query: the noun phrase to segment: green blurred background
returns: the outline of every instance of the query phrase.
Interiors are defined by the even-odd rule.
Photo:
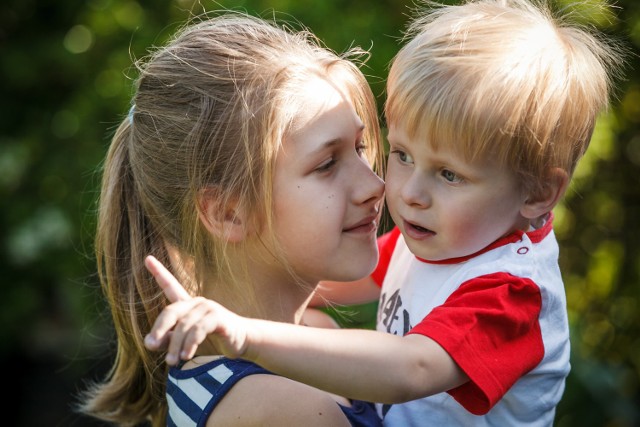
[[[100,424],[74,414],[70,407],[84,380],[101,377],[109,365],[114,343],[109,319],[96,278],[92,247],[100,167],[113,130],[129,108],[133,59],[143,57],[150,46],[161,44],[187,17],[223,7],[244,10],[255,15],[276,17],[303,22],[334,50],[343,51],[353,44],[370,49],[372,55],[364,70],[382,106],[387,65],[400,45],[398,39],[414,4],[409,0],[319,0],[313,3],[297,0],[209,1],[177,0],[5,0],[0,7],[0,67],[2,74],[0,129],[0,252],[0,359],[5,372],[7,397],[3,402],[3,425],[30,426],[91,426]],[[632,53],[612,111],[600,120],[589,152],[581,164],[565,201],[555,211],[572,328],[572,371],[557,416],[556,426],[640,426],[640,293],[640,223],[640,71],[638,55],[640,43],[640,4],[635,0],[619,0],[613,12],[603,12],[597,0],[579,2],[577,18],[619,39]],[[555,0],[555,6],[564,7],[570,0]]]

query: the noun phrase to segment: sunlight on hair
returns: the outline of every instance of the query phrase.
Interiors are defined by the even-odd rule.
[[[571,10],[569,17],[574,21],[578,23],[594,25],[601,28],[613,27],[619,20],[609,2],[605,0],[584,0],[580,1],[570,0],[555,0],[561,10],[567,9]]]

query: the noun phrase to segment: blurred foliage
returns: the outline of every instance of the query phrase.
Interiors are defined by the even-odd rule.
[[[295,0],[209,1],[176,0],[5,0],[0,7],[0,68],[2,75],[0,130],[0,228],[1,274],[4,284],[0,289],[0,361],[19,374],[18,386],[6,401],[6,425],[98,425],[71,412],[73,397],[85,380],[103,376],[114,346],[110,325],[95,274],[92,244],[100,166],[115,127],[128,109],[134,60],[146,55],[150,46],[161,44],[185,19],[211,9],[232,8],[267,17],[301,21],[337,52],[356,44],[372,51],[364,70],[382,107],[384,99],[384,77],[413,3],[409,0],[326,0],[309,3]],[[619,40],[632,52],[612,110],[600,120],[589,151],[581,164],[568,195],[556,211],[562,268],[565,276],[572,333],[572,371],[557,416],[557,426],[635,426],[640,424],[640,247],[638,243],[640,211],[640,68],[637,54],[640,46],[640,4],[632,0],[618,0],[616,9],[604,11],[599,0],[555,0],[559,8],[571,4],[579,9],[574,18],[596,27]]]

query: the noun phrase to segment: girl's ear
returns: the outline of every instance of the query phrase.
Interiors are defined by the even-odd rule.
[[[213,236],[231,243],[237,243],[243,240],[246,236],[248,232],[248,219],[236,200],[232,198],[224,200],[220,198],[215,189],[208,189],[201,192],[198,198],[198,210],[199,218],[205,227]]]
[[[563,196],[567,188],[569,181],[569,177],[566,171],[560,168],[552,168],[549,173],[546,181],[540,190],[530,195],[525,201],[521,209],[521,213],[525,218],[532,219],[537,218],[551,211],[557,204]]]

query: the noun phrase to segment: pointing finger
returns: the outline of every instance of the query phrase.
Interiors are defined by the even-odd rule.
[[[163,264],[154,257],[150,255],[145,258],[145,265],[148,271],[152,274],[164,293],[171,302],[181,301],[191,299],[191,297],[180,283],[170,271],[165,268]]]

